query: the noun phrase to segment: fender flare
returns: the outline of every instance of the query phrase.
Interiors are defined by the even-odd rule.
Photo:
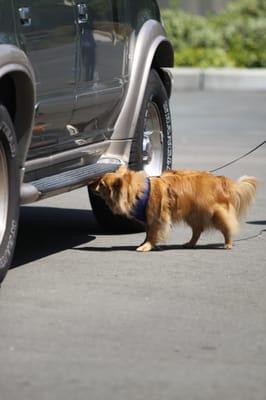
[[[162,26],[158,21],[152,20],[148,20],[143,25],[137,37],[134,52],[133,62],[131,68],[129,82],[122,109],[114,127],[114,132],[112,136],[112,140],[132,139],[134,136],[139,114],[142,104],[150,70],[154,63],[154,68],[173,67],[173,49],[171,44],[166,37],[165,32]],[[158,57],[158,50],[161,49],[160,53],[163,57]],[[168,89],[168,93],[170,93],[169,88]]]
[[[11,78],[14,83],[16,94],[16,110],[13,122],[17,138],[18,146],[18,157],[19,167],[23,168],[26,158],[32,135],[32,128],[34,119],[36,95],[35,88],[36,87],[33,69],[25,53],[20,49],[13,45],[5,44],[0,44],[0,80],[5,77]]]

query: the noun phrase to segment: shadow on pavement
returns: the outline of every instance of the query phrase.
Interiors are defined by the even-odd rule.
[[[16,247],[13,262],[11,268],[15,268],[28,263],[79,245],[87,243],[95,239],[95,234],[99,235],[103,233],[94,218],[92,211],[86,210],[68,209],[44,207],[38,207],[26,206],[21,208],[19,228]]]
[[[158,248],[152,250],[152,252],[163,251],[178,250],[187,251],[208,250],[212,249],[213,250],[224,250],[224,245],[221,243],[214,243],[216,244],[198,245],[192,249],[185,248],[181,245],[161,245],[157,247]],[[127,246],[111,246],[107,247],[107,246],[103,247],[97,246],[89,246],[81,247],[73,249],[73,250],[82,251],[103,252],[122,251],[136,251],[137,246],[131,246],[125,245]]]
[[[260,220],[258,221],[249,221],[245,222],[248,224],[257,225],[266,225],[266,220]]]
[[[255,239],[259,237],[266,232],[266,229],[261,229],[260,231],[253,235],[239,239],[235,240],[235,242],[247,241],[253,239]],[[255,225],[263,226],[261,225],[266,225],[266,221],[264,220],[258,220],[254,221],[249,221],[245,222],[248,224]]]
[[[97,223],[91,210],[86,210],[70,209],[46,207],[25,206],[21,208],[19,229],[18,233],[17,242],[13,263],[11,268],[15,268],[31,262],[68,249],[83,245],[94,240],[97,235],[107,234]],[[114,251],[136,251],[136,246],[113,246],[107,247],[86,246],[73,249],[79,251],[109,252]],[[198,250],[204,250],[208,249],[219,250],[223,249],[223,244],[219,243],[203,245],[196,246]],[[179,245],[164,245],[159,247],[158,251],[181,250],[188,250]],[[247,224],[260,225],[266,225],[266,220],[257,221],[248,221]],[[236,242],[253,238],[253,237],[236,240]],[[256,237],[266,230],[262,230]]]

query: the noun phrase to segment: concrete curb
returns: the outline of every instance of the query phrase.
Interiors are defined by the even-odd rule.
[[[258,69],[216,68],[205,69],[197,68],[175,68],[171,70],[174,79],[173,90],[247,90],[266,91],[266,69]]]

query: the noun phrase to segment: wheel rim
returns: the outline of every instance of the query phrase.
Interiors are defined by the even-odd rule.
[[[8,173],[7,162],[5,154],[4,148],[1,142],[0,143],[0,244],[1,244],[4,234],[6,227],[7,220],[8,206],[9,187],[8,184]]]
[[[143,140],[143,168],[146,173],[151,176],[160,175],[162,171],[163,167],[163,134],[162,123],[159,110],[157,104],[153,102],[150,102],[147,108],[145,118]]]

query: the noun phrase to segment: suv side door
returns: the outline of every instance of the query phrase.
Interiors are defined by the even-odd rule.
[[[77,93],[75,109],[71,123],[74,126],[79,138],[76,142],[81,145],[103,140],[110,137],[113,131],[114,124],[117,118],[119,113],[127,79],[128,39],[128,35],[124,27],[124,22],[117,19],[117,0],[76,0],[76,6],[79,35]],[[125,2],[120,0],[120,13]]]
[[[77,32],[75,22],[75,15],[72,0],[15,0],[15,5],[17,9],[20,45],[26,52],[34,68],[37,84],[37,95],[36,118],[31,147],[29,153],[28,159],[46,155],[61,151],[66,147],[70,136],[66,126],[70,121],[73,109],[75,96]]]

